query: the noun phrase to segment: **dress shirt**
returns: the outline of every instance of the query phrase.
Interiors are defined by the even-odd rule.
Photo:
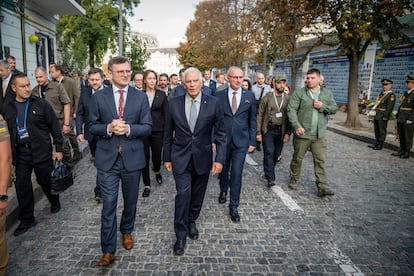
[[[187,94],[186,93],[185,100],[185,112],[187,120],[187,122],[189,122],[190,114],[191,105],[191,101],[194,99]],[[197,114],[199,114],[200,107],[201,101],[201,97],[202,95],[201,90],[199,94],[194,100],[195,100],[195,105],[197,110]]]

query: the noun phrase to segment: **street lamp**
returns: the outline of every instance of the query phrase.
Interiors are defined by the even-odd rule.
[[[122,13],[123,5],[123,0],[119,0],[119,17],[118,21],[119,25],[118,38],[119,56],[122,56],[123,54],[123,17]]]

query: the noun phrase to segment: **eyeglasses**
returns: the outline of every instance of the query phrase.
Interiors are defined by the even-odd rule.
[[[115,73],[119,75],[127,75],[131,74],[131,70],[120,70],[118,71],[112,71]]]
[[[241,76],[232,76],[228,75],[228,78],[237,79],[242,79],[245,77]]]

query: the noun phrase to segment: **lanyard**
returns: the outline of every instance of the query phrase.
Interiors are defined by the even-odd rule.
[[[276,97],[275,93],[273,93],[273,95],[276,105],[278,109],[278,112],[281,112],[281,108],[283,107],[284,99],[285,96],[283,92],[282,95],[282,99],[280,105],[279,104]]]
[[[318,100],[318,98],[320,94],[320,89],[318,92],[314,93],[309,90],[308,89],[308,93],[309,93],[311,98],[314,100]],[[316,94],[316,97],[313,96]]]
[[[23,128],[26,129],[27,113],[30,100],[29,98],[26,102],[25,107],[24,120],[24,124]],[[17,115],[16,117],[16,123],[18,129],[19,127],[19,120]]]

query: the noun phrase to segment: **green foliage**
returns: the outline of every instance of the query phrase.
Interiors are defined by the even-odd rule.
[[[134,74],[140,72],[144,72],[145,70],[144,63],[149,59],[150,55],[147,51],[147,48],[144,42],[138,37],[134,37],[132,38],[127,38],[126,41],[125,46],[126,50],[125,51],[125,55],[129,60],[131,65],[131,69],[133,73],[130,78],[133,78]]]
[[[56,25],[58,49],[63,64],[77,65],[82,68],[86,66],[87,61],[89,61],[89,66],[93,67],[97,64],[101,64],[101,59],[108,49],[115,49],[117,41],[119,8],[118,5],[119,2],[115,0],[82,0],[81,5],[85,10],[85,16],[75,15],[67,15],[61,16]],[[139,0],[123,0],[124,5],[123,14],[132,14],[132,8],[138,5]],[[128,24],[125,19],[124,26]]]

